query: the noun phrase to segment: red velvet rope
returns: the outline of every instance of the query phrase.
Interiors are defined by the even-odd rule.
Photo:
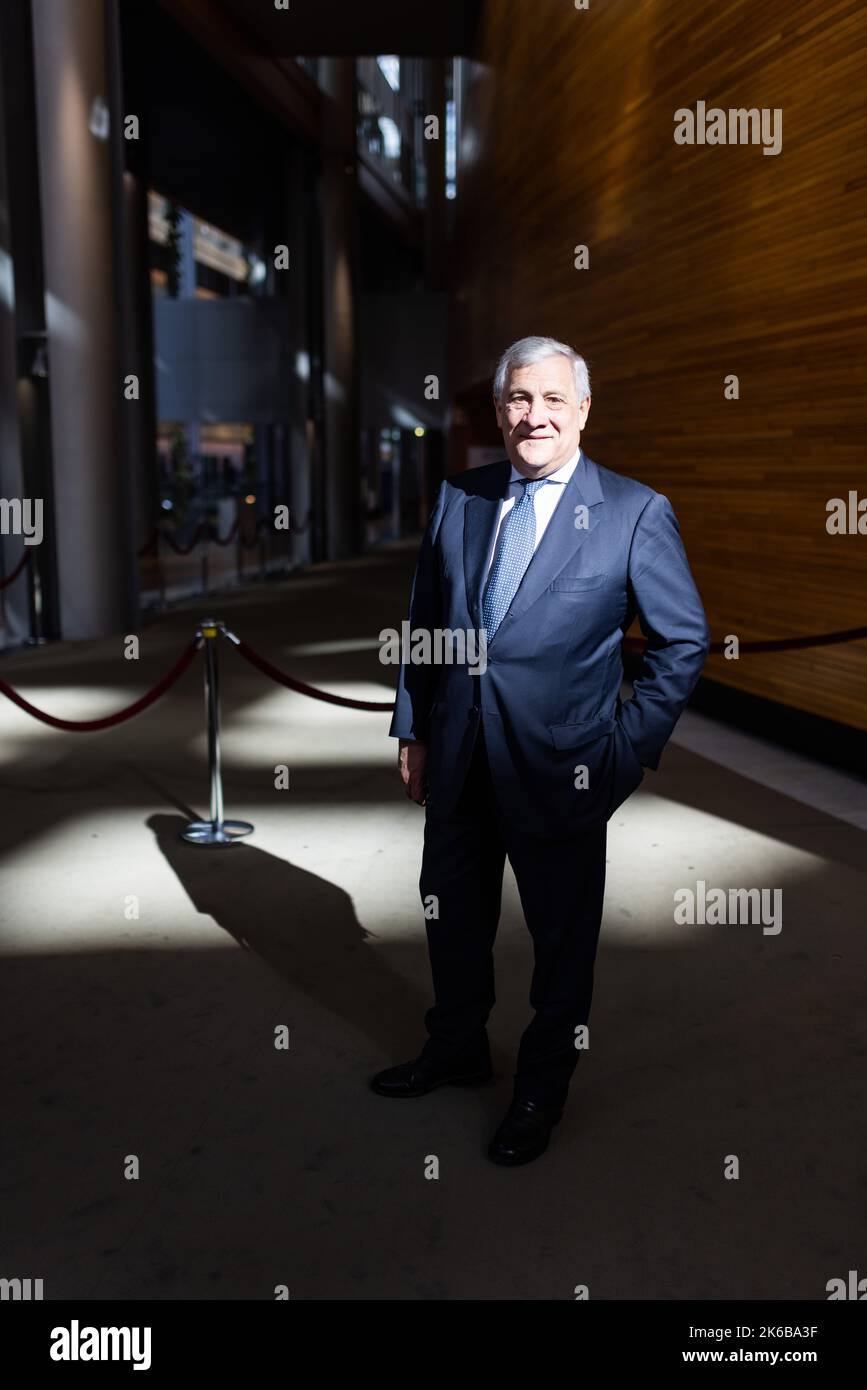
[[[25,699],[0,678],[0,691],[23,710],[42,722],[59,729],[75,732],[93,731],[114,726],[141,712],[156,701],[183,675],[198,651],[198,638],[194,638],[168,672],[144,695],[127,707],[111,715],[92,720],[78,721],[61,719],[40,710]]]
[[[212,532],[210,538],[219,546],[223,547],[229,544],[238,532],[240,524],[239,518],[236,517],[231,526],[228,532],[224,538],[217,536],[215,528]]]
[[[18,576],[24,568],[30,557],[30,553],[29,548],[25,547],[20,560],[8,575],[0,579],[0,590],[12,583]]]
[[[149,707],[180,679],[196,655],[200,639],[194,637],[167,673],[146,693],[130,705],[111,715],[92,720],[78,721],[61,719],[37,708],[21,696],[4,680],[0,679],[0,692],[27,713],[52,727],[73,732],[87,732],[108,728],[125,721]],[[299,680],[280,670],[243,640],[232,643],[244,659],[279,684],[315,699],[344,707],[375,712],[394,711],[394,702],[363,701],[330,693]],[[867,628],[857,628],[839,632],[801,638],[748,641],[740,643],[740,651],[794,650],[860,640],[867,637]],[[624,645],[631,650],[641,650],[646,645],[643,638],[625,638]],[[723,642],[711,643],[711,651],[720,652],[726,648]],[[22,567],[27,553],[7,581]]]
[[[393,711],[394,703],[361,701],[328,693],[290,676],[280,670],[258,653],[242,639],[236,645],[239,652],[246,660],[280,684],[310,697],[345,707],[371,711]],[[808,646],[820,646],[867,637],[867,627],[810,638],[747,642],[740,642],[740,651],[792,650]],[[641,650],[646,645],[643,638],[626,638],[624,645],[633,650]],[[722,652],[725,648],[725,643],[717,642],[711,645],[711,651]]]
[[[310,697],[345,707],[373,711],[393,711],[394,703],[361,701],[328,693],[290,676],[280,670],[258,653],[244,640],[232,644],[246,660],[280,684]],[[808,647],[828,645],[867,638],[867,628],[858,628],[830,634],[801,638],[747,641],[740,642],[738,650],[752,652],[801,649]],[[631,650],[643,650],[646,644],[643,638],[625,638],[624,645]],[[723,652],[727,644],[723,642],[713,642],[711,646],[711,652]]]
[[[239,528],[239,519],[236,518],[225,537],[220,537],[212,526],[206,523],[200,523],[195,530],[188,545],[182,547],[174,538],[170,532],[159,529],[154,529],[149,538],[138,551],[139,557],[155,547],[158,537],[162,536],[177,555],[188,556],[202,539],[207,538],[222,547],[228,545],[235,537]]]
[[[188,545],[182,547],[170,533],[155,527],[148,539],[139,549],[137,553],[140,557],[155,548],[159,536],[163,537],[176,554],[186,556],[205,538],[222,547],[227,545],[237,536],[240,526],[240,517],[236,518],[225,537],[220,537],[209,523],[200,523],[195,530]],[[249,541],[240,536],[241,543],[244,548],[251,549],[257,545],[256,537],[261,529],[268,529],[272,525],[268,517],[262,517],[255,523],[253,540]],[[304,524],[289,528],[291,534],[302,534],[308,529],[312,513],[309,509]],[[1,587],[10,580],[0,582]]]
[[[246,641],[241,640],[237,644],[232,642],[240,654],[251,664],[280,684],[316,699],[341,706],[370,711],[393,711],[394,702],[374,702],[357,700],[323,691],[297,679],[280,670],[258,653]]]
[[[180,545],[169,532],[160,532],[163,538],[177,555],[184,556],[190,554],[204,536],[211,530],[205,523],[200,523],[195,529],[187,546]]]

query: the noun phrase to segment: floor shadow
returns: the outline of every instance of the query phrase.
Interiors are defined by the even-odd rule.
[[[228,847],[196,846],[179,838],[186,821],[178,815],[156,814],[146,820],[160,849],[196,910],[207,915],[243,948],[253,951],[288,983],[322,1008],[346,1021],[376,1044],[370,1058],[385,1057],[384,1066],[416,1054],[424,1041],[423,1014],[433,1001],[416,989],[404,973],[391,967],[392,951],[370,944],[372,934],[359,923],[349,894],[329,881],[242,840]],[[422,927],[417,940],[408,949],[427,958],[426,940]]]

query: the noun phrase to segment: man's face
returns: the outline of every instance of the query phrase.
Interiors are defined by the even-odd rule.
[[[578,402],[571,363],[563,354],[557,354],[530,365],[514,368],[507,377],[501,401],[495,400],[496,415],[510,461],[521,474],[530,478],[544,477],[560,468],[576,451],[592,400],[589,395]]]

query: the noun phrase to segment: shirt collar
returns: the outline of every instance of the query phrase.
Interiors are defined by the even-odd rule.
[[[580,445],[571,458],[557,470],[546,477],[543,481],[553,483],[566,484],[577,466],[580,459],[581,452]],[[510,479],[510,484],[517,482],[525,482],[526,478],[512,464]]]

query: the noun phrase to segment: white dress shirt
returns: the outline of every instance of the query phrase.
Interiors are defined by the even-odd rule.
[[[581,452],[580,445],[573,456],[557,470],[546,477],[543,482],[550,485],[537,489],[533,497],[536,522],[536,537],[534,553],[565,490],[565,486],[578,464]],[[527,480],[513,465],[506,497],[502,502],[497,525],[489,552],[485,573],[488,574],[504,520],[514,505],[522,490],[522,484]]]

